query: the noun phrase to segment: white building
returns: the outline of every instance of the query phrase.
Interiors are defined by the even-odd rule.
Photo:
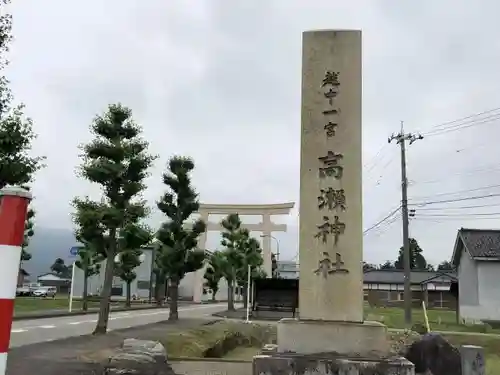
[[[457,267],[459,284],[458,290],[459,300],[459,314],[462,319],[471,322],[483,320],[500,320],[500,230],[486,229],[469,229],[461,228],[458,232],[451,262]]]
[[[141,249],[145,256],[144,261],[135,270],[137,277],[131,284],[131,295],[143,299],[154,298],[154,288],[155,284],[154,275],[152,272],[154,264],[154,249],[151,247]],[[179,298],[188,300],[193,299],[194,294],[195,272],[185,274],[179,286]],[[101,272],[88,278],[87,283],[88,291],[89,295],[98,295],[102,289],[104,280],[104,272],[106,260],[101,263]],[[83,293],[84,279],[84,275],[82,270],[76,267],[75,271],[73,293],[76,298],[81,298]],[[126,283],[118,277],[113,278],[112,297],[118,299],[126,297]],[[218,300],[227,300],[227,284],[225,280],[221,280],[219,290],[216,296]],[[211,294],[207,293],[202,296],[202,300],[208,300],[212,298]]]
[[[298,279],[299,277],[299,265],[296,261],[284,260],[278,260],[277,263],[277,274],[278,274],[280,278],[293,279]]]

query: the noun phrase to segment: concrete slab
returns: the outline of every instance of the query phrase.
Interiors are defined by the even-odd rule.
[[[286,354],[266,355],[255,356],[253,362],[253,375],[320,375],[415,375],[413,364],[404,358],[397,357],[391,358],[353,358],[338,356],[330,356],[306,355],[287,353]]]
[[[278,352],[282,353],[291,352],[306,354],[333,352],[346,355],[369,356],[385,356],[389,354],[389,343],[387,339],[387,327],[379,322],[349,323],[350,322],[336,322],[315,320],[281,319],[277,325],[277,332]]]

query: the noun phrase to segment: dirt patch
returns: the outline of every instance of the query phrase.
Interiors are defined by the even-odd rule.
[[[276,342],[276,327],[271,325],[251,323],[246,323],[230,321],[221,321],[212,325],[202,327],[184,332],[173,333],[169,333],[165,339],[161,340],[165,346],[170,358],[221,358],[227,353],[238,347],[262,347],[264,344]]]

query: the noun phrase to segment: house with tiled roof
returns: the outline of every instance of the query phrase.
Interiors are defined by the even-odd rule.
[[[451,262],[457,269],[459,282],[458,286],[459,308],[459,314],[461,318],[467,321],[492,320],[500,320],[500,229],[478,229],[462,228],[458,231]]]
[[[412,295],[412,305],[417,308],[421,307],[423,300],[429,308],[456,308],[456,298],[450,291],[452,284],[457,282],[457,274],[453,271],[440,271],[412,270],[410,278]],[[376,270],[369,270],[364,273],[364,290],[365,300],[372,306],[402,306],[404,299],[404,271],[397,269],[381,269]]]

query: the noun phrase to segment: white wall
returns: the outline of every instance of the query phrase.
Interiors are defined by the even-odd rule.
[[[480,319],[489,320],[500,320],[500,262],[482,261],[476,261],[478,273],[479,308],[474,315]]]
[[[487,261],[473,261],[467,253],[463,253],[459,268],[459,285],[460,317],[467,322],[477,322],[483,320],[500,320],[500,263]]]
[[[179,296],[185,298],[193,298],[194,286],[195,276],[195,272],[192,272],[185,275],[181,281],[179,287]],[[219,283],[219,290],[216,295],[216,300],[227,300],[227,292],[228,294],[227,282],[223,278]],[[212,295],[208,293],[202,296],[202,300],[210,300]]]

